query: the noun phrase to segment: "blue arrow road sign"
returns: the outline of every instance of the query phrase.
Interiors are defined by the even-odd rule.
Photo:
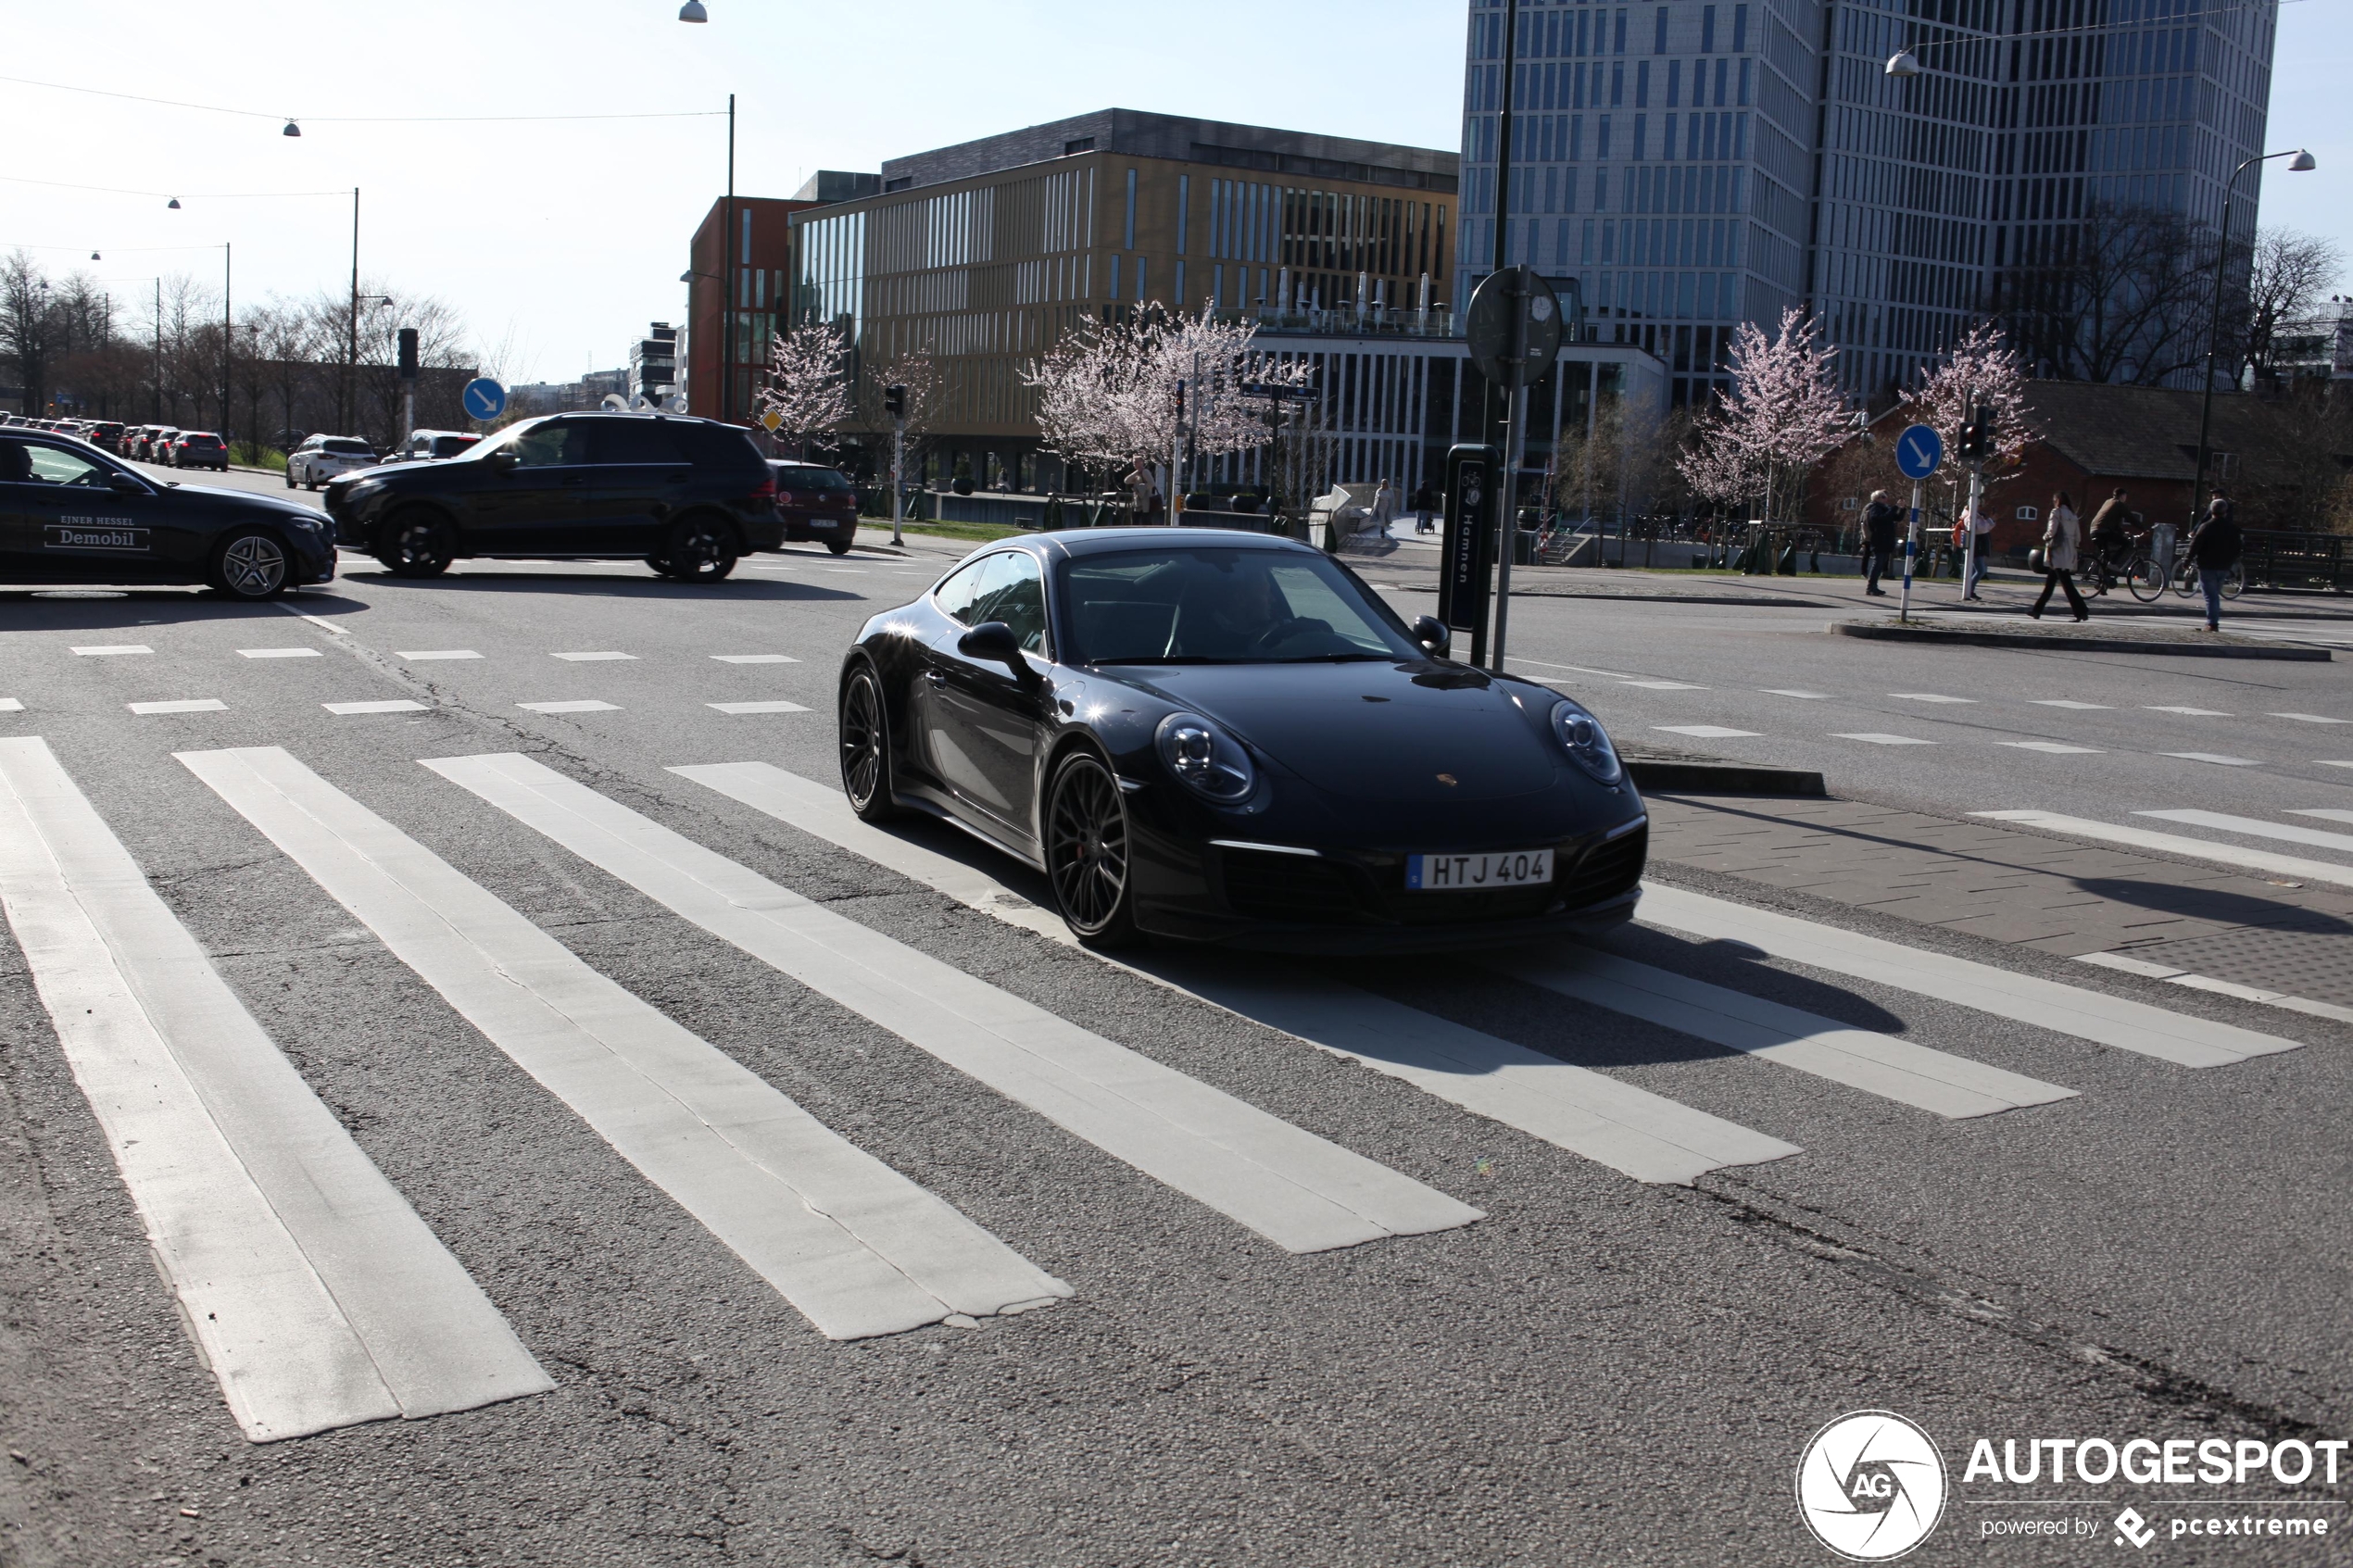
[[[466,413],[474,420],[487,420],[497,419],[503,411],[507,402],[507,391],[500,383],[488,378],[478,378],[470,382],[463,390],[461,398]]]
[[[1939,433],[1931,426],[1915,424],[1906,429],[1896,442],[1896,457],[1900,470],[1908,479],[1924,480],[1931,476],[1943,462],[1944,444]]]

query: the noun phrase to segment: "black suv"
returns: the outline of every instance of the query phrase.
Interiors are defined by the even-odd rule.
[[[613,411],[562,414],[518,423],[449,460],[374,469],[333,481],[324,499],[343,546],[373,554],[393,574],[416,577],[438,575],[459,558],[639,558],[661,574],[686,581],[715,581],[728,575],[741,554],[776,549],[784,540],[773,477],[761,454],[742,428],[688,417]]]

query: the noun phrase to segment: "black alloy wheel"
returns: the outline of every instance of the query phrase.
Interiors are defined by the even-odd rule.
[[[665,536],[661,553],[663,564],[655,570],[679,581],[698,583],[722,581],[734,570],[737,557],[733,532],[724,521],[705,514],[687,517],[673,524]]]
[[[283,543],[271,532],[256,526],[233,530],[215,549],[209,574],[210,586],[221,593],[242,600],[263,600],[276,596],[287,586],[289,576],[287,553]]]
[[[1114,948],[1133,944],[1138,935],[1133,918],[1128,821],[1118,781],[1105,765],[1090,753],[1074,754],[1056,772],[1050,790],[1045,838],[1047,867],[1060,912],[1074,934],[1088,947]]]
[[[887,719],[879,681],[871,666],[862,665],[853,671],[844,687],[839,712],[838,735],[843,784],[849,802],[860,819],[874,823],[899,814],[892,797],[892,777]]]
[[[394,515],[380,533],[374,552],[379,561],[395,576],[427,579],[446,572],[455,557],[447,523],[433,514],[419,508]]]

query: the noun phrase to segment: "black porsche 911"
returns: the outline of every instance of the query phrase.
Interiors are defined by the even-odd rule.
[[[852,808],[870,822],[907,809],[945,817],[1046,873],[1064,920],[1082,941],[1103,947],[1152,936],[1296,951],[1356,952],[1457,947],[1624,921],[1631,915],[1647,854],[1647,811],[1602,727],[1583,707],[1540,684],[1450,661],[1444,628],[1428,617],[1410,629],[1354,575],[1319,550],[1290,540],[1213,530],[1151,527],[1011,538],[973,555],[918,600],[870,619],[846,657],[838,692],[843,782]]]
[[[85,442],[63,435],[12,428],[0,435],[0,583],[201,583],[237,599],[266,599],[292,586],[328,582],[336,572],[336,554],[328,519],[297,504],[242,490],[182,483],[143,473]]]

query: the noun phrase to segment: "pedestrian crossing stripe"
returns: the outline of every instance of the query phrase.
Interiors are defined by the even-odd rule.
[[[1480,1211],[824,908],[525,757],[503,754],[425,760],[423,764],[698,925],[1135,1168],[1296,1253],[1326,1250],[1390,1236],[1456,1228],[1482,1217]]]
[[[262,1443],[376,1420],[438,1414],[545,1392],[554,1386],[479,1288],[310,1089],[238,999],[39,736],[0,740],[0,898],[75,1079],[90,1104],[183,1321],[246,1438]]]
[[[1125,966],[1175,989],[1410,1085],[1430,1095],[1642,1181],[1687,1185],[1711,1170],[1778,1160],[1802,1152],[1797,1147],[1651,1093],[1635,1085],[1349,985],[1320,979],[1296,966],[1252,965],[1239,954],[1207,960],[1152,952],[1130,956]],[[669,771],[887,868],[999,920],[1074,947],[1076,944],[1058,914],[1010,892],[988,873],[858,818],[840,791],[763,762],[673,768]]]
[[[370,929],[490,1041],[563,1103],[833,1339],[902,1332],[959,1313],[977,1317],[1041,1305],[1071,1292],[951,1207],[828,1129],[765,1081],[594,969],[520,913],[278,747],[181,754],[181,760]]]

